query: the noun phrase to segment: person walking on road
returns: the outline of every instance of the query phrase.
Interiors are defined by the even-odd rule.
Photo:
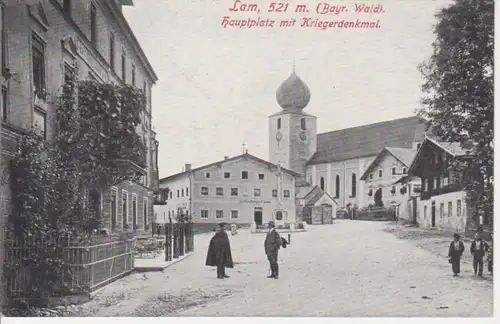
[[[222,279],[230,277],[225,273],[225,268],[233,268],[234,264],[233,263],[232,256],[229,239],[227,234],[224,229],[224,223],[220,223],[215,234],[210,241],[206,261],[206,266],[217,266],[217,278]]]
[[[454,239],[451,243],[449,249],[448,258],[449,256],[449,262],[451,263],[454,276],[458,276],[460,272],[460,260],[463,253],[465,249],[463,242],[460,239],[460,235],[455,233],[454,236],[453,234]]]
[[[264,243],[265,253],[267,256],[270,266],[271,274],[268,278],[278,279],[279,277],[278,252],[282,243],[281,237],[277,231],[276,231],[274,222],[270,221],[268,224],[269,226],[269,230],[266,236],[265,242]]]
[[[488,244],[483,240],[482,239],[480,234],[476,232],[475,236],[475,240],[471,243],[470,251],[473,256],[473,267],[475,275],[482,277],[483,275],[483,266],[484,264],[483,259],[485,255],[489,248]]]

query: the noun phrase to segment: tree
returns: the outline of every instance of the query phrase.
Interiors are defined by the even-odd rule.
[[[375,206],[379,207],[383,207],[382,193],[382,189],[380,188],[376,190],[374,197]]]
[[[438,21],[434,29],[436,39],[433,43],[433,55],[419,67],[424,79],[422,88],[424,95],[422,102],[424,107],[419,111],[420,115],[429,120],[433,133],[443,141],[452,142],[459,142],[471,157],[463,163],[456,164],[452,167],[473,176],[465,177],[465,188],[467,192],[468,200],[477,211],[485,212],[485,224],[493,221],[487,216],[493,214],[493,149],[494,133],[493,129],[494,103],[493,71],[494,67],[494,0],[455,0],[453,4],[435,14]]]

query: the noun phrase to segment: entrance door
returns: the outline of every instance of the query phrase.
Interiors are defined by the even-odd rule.
[[[431,227],[435,227],[436,225],[436,208],[434,200],[432,203],[431,212]]]
[[[262,209],[257,209],[257,207],[254,211],[254,222],[255,222],[257,226],[261,226],[263,222],[263,216]]]
[[[416,199],[412,199],[412,222],[413,224],[417,224],[417,203]]]

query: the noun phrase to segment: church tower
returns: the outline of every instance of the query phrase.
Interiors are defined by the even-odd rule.
[[[308,86],[295,74],[295,66],[292,73],[279,87],[276,93],[276,99],[282,110],[279,112],[269,116],[269,161],[301,174],[305,177],[306,168],[306,164],[316,151],[317,139],[317,124],[316,117],[302,111],[308,105],[311,95]]]

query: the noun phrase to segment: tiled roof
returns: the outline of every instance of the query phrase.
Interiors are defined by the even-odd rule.
[[[317,139],[317,151],[309,161],[308,165],[339,161],[369,156],[375,156],[385,147],[411,148],[414,139],[422,136],[426,130],[426,121],[422,118],[415,116],[382,122],[339,130],[326,133],[318,134]]]
[[[296,198],[299,199],[305,199],[307,196],[317,185],[313,185],[315,186],[308,186],[300,187],[296,188]]]

